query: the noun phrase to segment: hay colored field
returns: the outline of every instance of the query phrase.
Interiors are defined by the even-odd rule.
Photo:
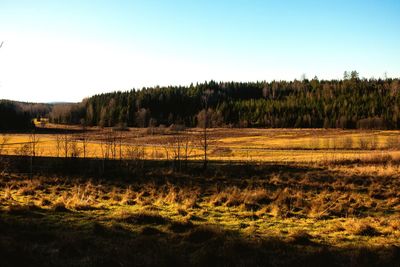
[[[210,160],[272,162],[323,162],[353,160],[391,159],[396,160],[400,159],[400,131],[329,130],[321,129],[231,129],[220,128],[208,130],[209,138],[208,156]],[[202,129],[191,129],[182,131],[138,129],[134,128],[120,132],[109,129],[89,128],[83,132],[77,127],[67,127],[56,125],[49,125],[48,129],[60,129],[58,133],[50,133],[36,134],[35,139],[37,143],[35,155],[57,157],[69,156],[101,158],[105,157],[120,158],[128,158],[134,156],[130,152],[140,150],[144,159],[169,159],[184,158],[201,160],[203,153],[201,145]],[[7,139],[1,153],[12,155],[19,154],[29,154],[29,145],[33,136],[29,134],[7,134],[2,136]],[[74,148],[68,148],[66,153],[60,140],[64,137],[62,130],[70,130],[69,137],[69,147],[73,143]]]

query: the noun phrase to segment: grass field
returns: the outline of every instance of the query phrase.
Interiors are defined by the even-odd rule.
[[[165,165],[157,168],[152,162],[151,149],[159,148],[161,153],[175,155],[178,134],[182,137],[184,133],[148,134],[148,129],[133,129],[119,133],[123,138],[122,151],[132,146],[145,148],[146,167],[127,175],[108,178],[91,177],[80,175],[30,174],[3,171],[0,177],[0,254],[3,266],[246,266],[400,266],[400,166],[398,162],[398,131],[377,131],[222,129],[211,129],[210,165],[207,171],[194,166],[177,171]],[[39,134],[38,148],[41,156],[54,156],[55,133]],[[101,137],[109,134],[99,129],[90,129],[88,135],[90,151],[103,146]],[[7,139],[7,154],[31,138],[28,134],[16,134]],[[71,136],[79,137],[82,133],[71,131]],[[199,135],[199,130],[190,130],[192,136]],[[197,151],[188,159],[196,159]],[[215,159],[222,160],[214,164]]]
[[[212,160],[240,161],[279,162],[313,162],[317,163],[334,161],[357,160],[365,161],[390,159],[395,161],[400,159],[400,131],[357,131],[353,130],[295,129],[209,129],[209,140],[208,157]],[[142,151],[144,159],[153,159],[170,160],[178,157],[199,160],[204,156],[201,146],[202,129],[192,129],[178,132],[167,129],[132,129],[120,132],[95,128],[90,128],[84,132],[75,126],[67,135],[61,131],[54,133],[40,132],[33,137],[36,143],[35,154],[41,156],[60,157],[69,156],[103,158],[127,158],[132,157],[132,150]],[[6,134],[1,138],[6,140],[2,150],[2,154],[32,154],[29,144],[33,141],[31,134]],[[64,138],[68,138],[68,152],[64,148]],[[58,125],[53,125],[47,129],[57,129]],[[83,154],[83,138],[85,142],[86,150]]]

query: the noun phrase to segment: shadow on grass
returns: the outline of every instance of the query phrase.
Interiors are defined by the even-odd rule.
[[[300,233],[289,240],[270,238],[245,237],[234,231],[228,231],[214,225],[196,225],[190,222],[179,222],[148,213],[112,218],[108,220],[93,220],[72,212],[67,214],[28,206],[18,208],[18,212],[12,211],[0,213],[0,252],[1,266],[193,266],[397,266],[400,261],[400,251],[399,247],[370,248],[360,247],[336,248],[314,243],[309,235]]]
[[[31,129],[15,130],[1,130],[0,133],[9,134],[31,134],[34,130],[35,134],[77,134],[89,131],[90,130],[85,130],[77,128],[49,128],[35,127]]]
[[[274,190],[279,189],[295,187],[302,190],[318,192],[323,190],[332,191],[365,193],[372,183],[384,184],[390,187],[398,187],[400,183],[391,177],[364,175],[350,175],[334,170],[328,166],[310,166],[295,164],[257,163],[210,161],[207,170],[203,170],[201,161],[192,161],[184,168],[178,171],[174,167],[174,162],[165,160],[116,160],[93,158],[36,157],[32,160],[29,156],[4,156],[0,157],[0,163],[6,165],[5,169],[11,173],[64,177],[69,178],[74,177],[105,180],[124,183],[146,183],[150,182],[160,185],[168,183],[178,186],[192,185],[204,188],[212,186],[234,186],[241,188],[260,186]],[[333,185],[339,180],[343,182],[342,186]],[[278,183],[276,177],[280,178]],[[382,197],[375,194],[377,198]]]
[[[0,162],[6,162],[8,171],[19,173],[28,173],[32,171],[35,174],[52,174],[71,175],[95,177],[106,178],[131,178],[137,176],[144,176],[148,175],[154,177],[159,176],[163,176],[166,171],[177,174],[207,177],[225,177],[231,180],[240,179],[251,176],[256,176],[260,179],[264,178],[268,179],[271,175],[284,173],[292,177],[298,177],[311,171],[318,172],[327,170],[326,166],[316,167],[293,164],[266,163],[233,161],[209,161],[207,170],[203,170],[203,162],[195,160],[189,161],[184,167],[177,169],[177,162],[166,160],[119,160],[96,158],[75,158],[53,157],[43,157],[37,156],[33,158],[28,156],[6,155],[0,155]]]

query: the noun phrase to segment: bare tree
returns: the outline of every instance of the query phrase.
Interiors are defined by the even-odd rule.
[[[106,133],[106,135],[105,146],[107,158],[111,158],[115,160],[116,159],[117,151],[117,137],[115,133],[111,130]]]
[[[69,151],[71,138],[66,132],[61,138],[61,143],[65,158],[67,158],[69,154]]]
[[[194,147],[193,136],[189,132],[185,131],[180,133],[174,133],[173,137],[169,139],[169,142],[166,142],[166,146],[164,146],[167,156],[167,161],[169,156],[168,152],[171,152],[174,163],[174,167],[181,171],[182,167],[182,163],[183,161],[186,168],[188,163],[189,158],[193,151]],[[201,135],[201,143],[204,141]]]
[[[125,146],[125,157],[130,160],[139,160],[144,158],[144,147],[136,142],[128,142]]]
[[[38,147],[39,139],[35,131],[32,131],[29,137],[29,145],[30,163],[30,173],[31,177],[33,173],[33,162],[38,153]]]
[[[88,145],[89,141],[88,136],[86,132],[83,132],[80,139],[81,139],[82,146],[83,158],[86,158],[87,156]]]
[[[117,147],[118,145],[117,138],[116,134],[112,131],[110,130],[105,133],[105,137],[101,139],[100,145],[102,157],[104,159],[116,159],[117,155]],[[122,151],[120,153],[122,156]]]
[[[101,154],[103,160],[105,160],[109,158],[109,143],[108,139],[109,141],[108,135],[106,135],[105,138],[101,138],[100,142]]]
[[[174,168],[175,169],[181,170],[181,154],[183,139],[180,133],[175,133],[173,137],[169,140],[169,146],[171,149],[172,154],[173,158],[173,162]]]
[[[87,156],[88,148],[88,141],[89,143],[88,137],[86,133],[83,133],[82,140],[81,138],[82,144],[83,159],[84,158],[88,157]]]
[[[59,157],[60,155],[60,151],[62,147],[62,137],[58,134],[57,133],[55,138],[56,144],[56,156]]]
[[[145,153],[144,146],[139,143],[138,138],[139,140],[139,135],[137,135],[134,142],[127,142],[125,145],[125,155],[126,159],[128,159],[127,163],[132,167],[137,169],[139,168],[143,169],[143,163],[142,159],[144,159]],[[130,164],[133,163],[133,165]]]
[[[185,167],[186,169],[187,167],[189,158],[191,155],[193,151],[194,146],[191,134],[188,132],[186,132],[184,139],[184,144],[183,142],[184,149]]]
[[[206,169],[207,167],[208,160],[207,156],[208,144],[208,132],[207,130],[209,122],[208,113],[208,106],[210,97],[212,93],[212,91],[210,90],[206,90],[203,94],[202,99],[204,110],[204,115],[203,133],[202,137],[203,136],[201,144],[203,151],[204,158],[203,159],[203,168]]]
[[[36,157],[38,154],[38,144],[40,140],[38,136],[37,136],[35,131],[32,131],[29,137],[30,151],[30,156],[32,157]]]
[[[101,157],[102,159],[106,159],[108,156],[106,144],[105,139],[103,140],[104,139],[100,140],[100,145]]]
[[[71,139],[70,144],[69,150],[70,152],[71,158],[78,158],[81,154],[81,150],[78,145],[78,143],[75,139]]]
[[[82,146],[81,152],[83,153],[83,158],[86,158],[87,154],[88,142],[88,136],[86,131],[87,125],[86,120],[83,118],[80,119],[80,124],[82,129],[82,133],[80,137],[80,139]]]
[[[110,140],[109,140],[110,142],[112,158],[114,161],[117,157],[117,144],[118,146],[117,138],[117,134],[116,136],[115,132],[111,131],[110,134]]]
[[[125,145],[125,156],[127,159],[134,160],[140,160],[144,158],[144,153],[145,153],[143,145],[139,144],[138,139],[139,138],[135,138],[135,142],[127,142]]]
[[[123,135],[121,131],[120,130],[118,138],[119,144],[119,160],[122,160],[123,156],[122,149],[123,145],[122,147]]]

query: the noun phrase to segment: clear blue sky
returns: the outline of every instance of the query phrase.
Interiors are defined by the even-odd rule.
[[[344,70],[358,70],[363,77],[382,77],[386,71],[389,77],[400,77],[400,1],[396,0],[301,1],[287,0],[213,0],[191,1],[187,0],[99,1],[72,0],[62,1],[0,0],[0,39],[4,44],[0,51],[0,98],[37,101],[77,101],[94,93],[135,88],[144,86],[185,84],[212,79],[219,81],[233,80],[240,81],[299,79],[303,73],[310,78],[317,76],[324,79],[341,78]]]

